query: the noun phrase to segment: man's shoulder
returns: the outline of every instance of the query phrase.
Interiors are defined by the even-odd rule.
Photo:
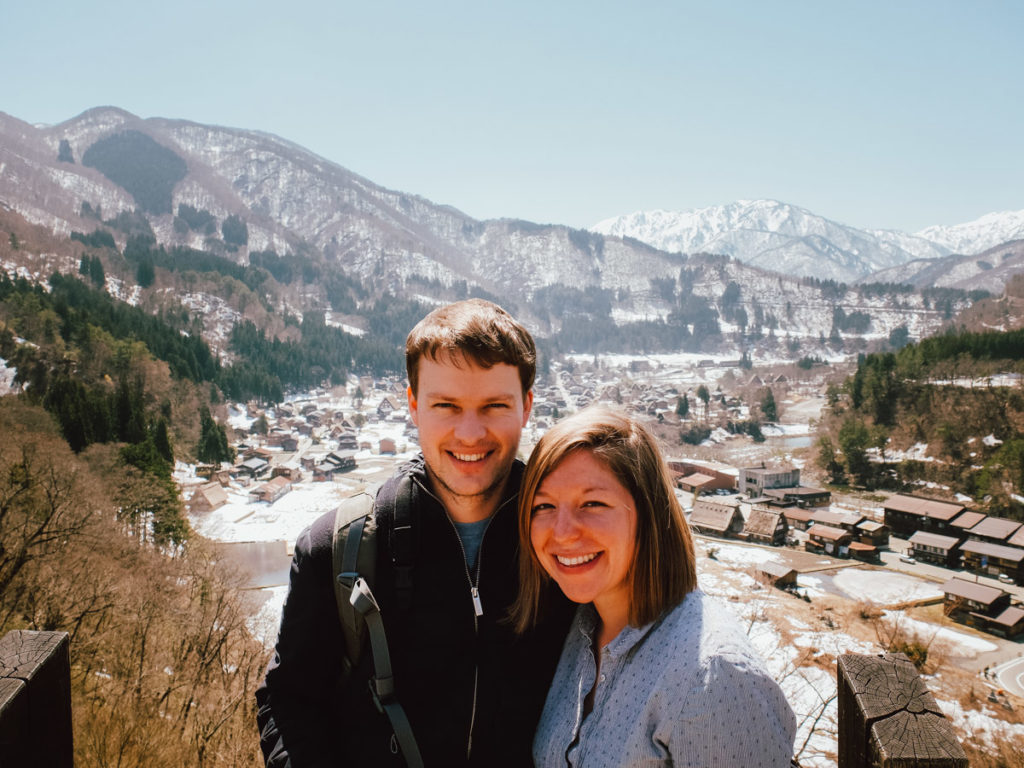
[[[374,509],[378,495],[383,491],[393,493],[397,493],[402,482],[415,482],[416,477],[423,473],[422,458],[402,464],[381,486],[369,488],[359,494],[354,495],[340,501],[338,506],[324,513],[301,533],[296,543],[296,550],[315,557],[320,557],[332,552],[335,527],[338,523],[338,514],[340,509],[342,516],[341,525],[345,525],[364,511],[369,512]]]

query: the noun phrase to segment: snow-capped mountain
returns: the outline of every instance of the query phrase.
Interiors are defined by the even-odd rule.
[[[984,290],[996,296],[1001,294],[1013,275],[1024,273],[1024,239],[1001,244],[980,253],[968,256],[954,254],[940,259],[916,260],[873,274],[872,279],[880,282],[910,285],[920,289],[933,287],[966,290]]]
[[[32,257],[12,244],[6,261],[43,280],[55,269],[76,272],[82,248],[66,240],[72,232],[104,234],[124,250],[131,232],[150,233],[162,247],[187,246],[247,265],[253,257],[315,260],[323,274],[337,275],[359,287],[360,302],[371,302],[387,293],[428,302],[469,294],[497,296],[542,335],[574,328],[574,344],[587,343],[585,331],[613,334],[607,323],[645,326],[632,332],[665,346],[715,344],[724,336],[804,339],[812,344],[843,333],[884,338],[901,325],[915,338],[936,330],[945,317],[919,297],[876,295],[803,281],[801,275],[852,282],[858,276],[915,259],[946,257],[949,249],[922,238],[895,232],[867,232],[833,222],[796,207],[772,201],[745,202],[683,214],[634,214],[631,225],[607,223],[607,234],[515,220],[478,221],[449,206],[382,187],[295,144],[265,133],[161,118],[142,119],[118,108],[96,108],[56,126],[33,126],[0,112],[0,215],[11,214],[64,240],[63,256],[46,246]],[[350,314],[352,324],[359,324],[359,302],[345,304],[318,280],[281,283],[260,298],[275,310],[300,315],[309,309]],[[178,297],[187,306],[214,306],[209,297]],[[227,222],[245,225],[244,239],[229,238]],[[604,338],[608,343],[639,350],[631,338]],[[0,268],[5,268],[4,240],[0,239]]]
[[[514,303],[527,302],[538,288],[554,284],[627,291],[642,305],[653,277],[676,277],[680,259],[640,243],[609,240],[585,231],[513,220],[478,221],[449,206],[382,187],[291,142],[266,133],[159,118],[142,119],[120,109],[103,106],[55,126],[33,126],[0,112],[0,204],[60,235],[89,231],[121,214],[142,211],[158,242],[224,252],[246,264],[248,252],[272,249],[282,255],[313,250],[376,290],[405,290],[410,279],[448,284],[463,281]],[[89,150],[103,140],[126,135],[143,135],[156,149],[177,157],[185,171],[168,189],[165,209],[148,212],[130,191],[94,167],[82,163]],[[181,228],[175,214],[183,204],[204,211],[218,224],[233,214],[247,223],[247,249],[226,252],[216,227],[212,233]],[[156,170],[135,168],[147,183]],[[102,211],[91,218],[84,211]]]
[[[604,234],[634,238],[663,250],[687,253],[706,252],[727,254],[744,262],[787,274],[829,278],[845,282],[863,280],[879,270],[893,268],[912,260],[944,258],[952,253],[978,253],[1000,243],[1024,236],[1024,211],[1006,214],[992,214],[977,221],[952,227],[933,227],[916,234],[885,230],[862,230],[827,219],[802,208],[773,200],[755,200],[680,212],[662,211],[637,212],[596,223],[591,229]]]
[[[964,255],[974,255],[1011,241],[1024,239],[1024,210],[993,213],[987,214],[971,222],[950,226],[932,226],[920,231],[915,235],[944,246],[954,253]]]

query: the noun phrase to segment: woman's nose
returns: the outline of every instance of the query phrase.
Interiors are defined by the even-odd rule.
[[[556,509],[552,527],[552,533],[555,538],[559,540],[565,540],[575,538],[579,533],[579,527],[577,518],[574,509],[567,505],[561,505]]]

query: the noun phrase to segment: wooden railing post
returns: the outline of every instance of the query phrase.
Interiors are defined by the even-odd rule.
[[[73,768],[70,674],[69,637],[66,632],[9,631],[0,641],[0,768]]]
[[[839,768],[967,768],[968,760],[948,720],[944,717],[933,696],[908,658],[902,653],[871,655],[845,654],[838,658]]]

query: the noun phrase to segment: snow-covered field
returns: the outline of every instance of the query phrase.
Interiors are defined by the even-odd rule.
[[[941,599],[944,594],[937,584],[903,574],[886,571],[871,571],[859,569],[849,569],[836,572],[832,582],[851,598],[865,600],[880,605],[890,605],[937,598]]]
[[[746,626],[752,642],[783,689],[798,718],[798,730],[795,746],[801,766],[835,768],[838,733],[838,720],[835,657],[843,653],[875,654],[882,650],[871,632],[855,632],[850,617],[824,611],[832,625],[815,623],[814,611],[792,596],[759,585],[750,574],[760,563],[781,559],[776,550],[714,542],[715,560],[704,557],[706,546],[698,546],[698,572],[701,589],[728,604]],[[850,568],[833,572],[832,583],[855,599],[868,595],[878,604],[891,604],[941,595],[935,584],[903,574]],[[927,680],[941,707],[962,734],[969,734],[989,745],[1011,736],[1024,737],[1024,725],[1006,723],[998,707],[980,705],[981,710],[965,710],[959,701],[941,692],[941,675],[935,675]],[[909,617],[900,612],[888,612],[883,621],[898,621],[904,630],[957,657],[969,657],[996,650],[997,646],[984,638]],[[800,574],[799,583],[811,597],[812,605],[825,596],[821,578],[813,574]]]

